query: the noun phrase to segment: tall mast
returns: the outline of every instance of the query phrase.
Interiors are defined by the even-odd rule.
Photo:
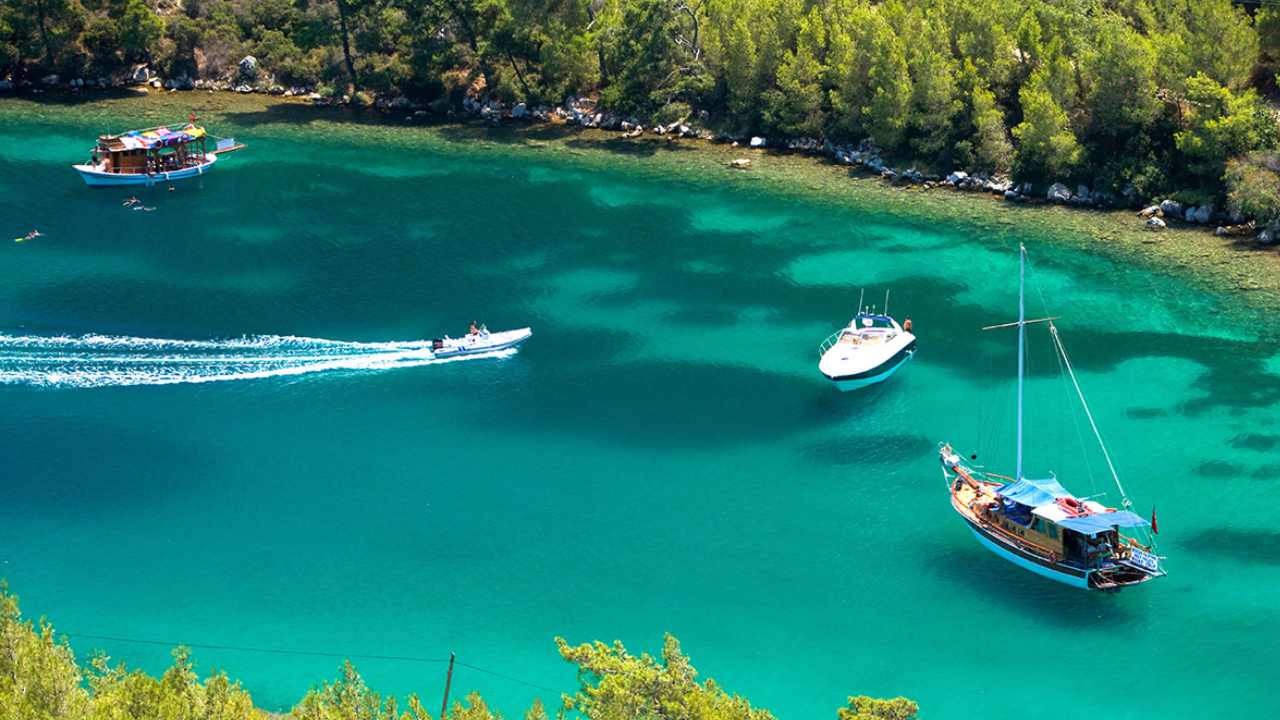
[[[1023,400],[1024,378],[1025,338],[1025,246],[1020,243],[1020,280],[1019,285],[1018,358],[1017,397],[1016,461],[1015,481],[1021,480],[1023,476]]]

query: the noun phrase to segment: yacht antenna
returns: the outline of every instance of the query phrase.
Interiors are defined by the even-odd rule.
[[[865,294],[865,288],[860,288],[860,297],[858,305],[858,309],[859,313],[863,312],[865,308],[864,307],[863,302]]]
[[[1025,258],[1026,254],[1025,245],[1020,243],[1019,314],[1017,398],[1016,459],[1015,481],[1023,480],[1023,412],[1025,348]]]
[[[888,316],[889,298],[890,289],[886,289],[886,297],[884,305],[883,314]]]

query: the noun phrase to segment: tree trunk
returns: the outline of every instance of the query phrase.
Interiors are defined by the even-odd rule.
[[[50,70],[52,70],[54,61],[52,47],[47,28],[47,21],[45,4],[44,0],[36,0],[36,4],[38,24],[43,46],[45,50],[45,60]]]
[[[512,67],[516,74],[519,81],[525,92],[526,99],[533,100],[533,95],[526,80],[510,50],[508,48],[505,52],[508,59]]]
[[[350,49],[349,33],[346,0],[336,0],[336,4],[338,12],[344,58],[346,67],[351,83],[353,89],[353,93],[359,90],[358,80],[356,74]]]

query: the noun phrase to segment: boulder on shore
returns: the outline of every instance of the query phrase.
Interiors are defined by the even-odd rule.
[[[1160,230],[1166,227],[1164,220],[1159,217],[1152,216],[1148,218],[1144,224],[1147,229],[1152,230]]]
[[[1159,204],[1159,206],[1164,216],[1177,218],[1184,217],[1184,209],[1182,204],[1172,199],[1166,199]]]
[[[730,161],[728,166],[735,169],[749,169],[753,162],[747,158],[738,158]]]
[[[253,55],[247,55],[238,62],[238,69],[241,76],[248,79],[256,79],[258,74],[258,61]]]
[[[1197,207],[1194,216],[1194,221],[1200,224],[1208,224],[1214,215],[1214,209],[1212,205],[1208,204]]]
[[[764,148],[767,146],[767,142],[766,138],[758,136],[754,136],[750,139],[749,146],[752,148]]]
[[[1256,229],[1254,223],[1248,223],[1216,227],[1215,236],[1222,237],[1243,237],[1252,235]]]
[[[1145,208],[1138,213],[1139,217],[1145,218],[1154,217],[1159,217],[1162,215],[1162,211],[1158,205],[1152,205]]]
[[[131,82],[135,84],[146,84],[151,78],[151,73],[148,66],[144,64],[135,68],[130,75]]]
[[[1055,183],[1049,187],[1046,195],[1046,199],[1052,202],[1063,203],[1069,202],[1072,197],[1070,190],[1064,185],[1060,183]]]

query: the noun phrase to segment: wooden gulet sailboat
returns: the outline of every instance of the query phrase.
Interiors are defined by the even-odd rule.
[[[1165,576],[1153,539],[1141,540],[1121,530],[1144,532],[1151,524],[1131,511],[1132,503],[1126,495],[1051,318],[1028,321],[1025,317],[1026,249],[1020,245],[1019,317],[1018,322],[1017,437],[1015,476],[1001,476],[967,466],[949,444],[940,444],[940,458],[952,505],[982,545],[1004,559],[1047,578],[1088,590],[1116,590]],[[1121,509],[1109,508],[1093,500],[1074,497],[1055,479],[1029,479],[1023,475],[1023,398],[1026,324],[1047,321],[1055,348],[1072,383],[1122,499]]]

